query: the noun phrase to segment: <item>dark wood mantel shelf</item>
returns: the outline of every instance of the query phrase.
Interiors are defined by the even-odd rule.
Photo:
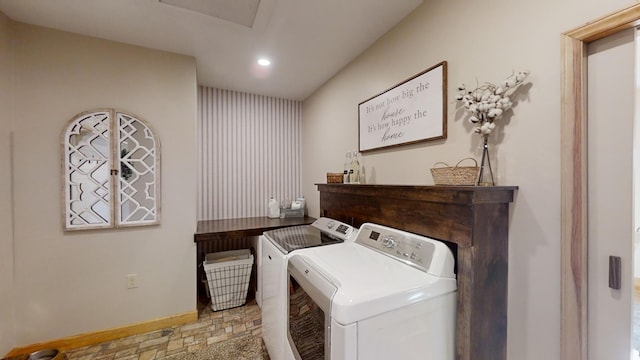
[[[456,254],[458,293],[456,333],[456,360],[506,360],[507,326],[508,240],[509,205],[514,199],[517,186],[496,186],[486,187],[464,186],[430,186],[317,184],[320,195],[320,215],[337,219],[358,227],[365,222],[376,223],[405,230],[447,242]]]
[[[194,235],[194,242],[215,240],[220,239],[243,238],[262,235],[263,232],[289,226],[304,225],[313,223],[316,219],[311,217],[272,218],[265,217],[252,217],[248,218],[243,218],[216,220],[199,221],[197,225],[197,229]]]

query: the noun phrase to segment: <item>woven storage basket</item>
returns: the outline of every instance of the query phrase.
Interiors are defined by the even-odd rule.
[[[343,173],[327,173],[327,183],[343,183]]]
[[[477,162],[474,158],[464,158],[457,163],[454,167],[442,162],[435,163],[433,168],[430,169],[435,185],[475,185],[476,183],[479,172],[479,168]],[[461,163],[466,160],[472,160],[475,166],[460,166]],[[437,167],[440,165],[444,165],[445,166]]]

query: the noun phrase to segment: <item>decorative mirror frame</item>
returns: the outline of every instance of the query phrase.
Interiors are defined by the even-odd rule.
[[[159,224],[161,219],[160,146],[159,138],[149,124],[137,116],[113,109],[98,109],[79,113],[67,122],[62,134],[62,175],[63,225],[65,230],[79,230],[151,225]]]
[[[561,360],[587,360],[587,322],[588,300],[587,292],[588,278],[587,268],[588,250],[587,216],[588,212],[587,191],[588,176],[587,171],[587,83],[586,48],[589,43],[640,24],[640,4],[634,4],[622,10],[595,20],[585,25],[562,34],[562,55],[561,148],[561,296]]]

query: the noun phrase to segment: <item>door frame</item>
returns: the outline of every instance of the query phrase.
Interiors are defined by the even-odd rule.
[[[587,170],[587,85],[586,81],[587,71],[586,61],[587,55],[587,44],[615,33],[640,25],[640,4],[635,4],[590,22],[582,26],[561,34],[561,54],[562,62],[561,87],[561,267],[561,360],[587,360],[587,312],[588,306],[587,288],[588,280],[587,265],[588,251],[587,232],[588,220],[587,185],[588,181]]]

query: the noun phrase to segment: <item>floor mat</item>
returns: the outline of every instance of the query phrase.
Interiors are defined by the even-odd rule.
[[[237,360],[263,360],[262,349],[262,343],[260,338],[245,336],[239,338],[219,343],[213,344],[203,349],[193,353],[184,353],[166,357],[169,360],[202,360],[209,359],[213,360],[217,359],[224,360],[232,359]]]

